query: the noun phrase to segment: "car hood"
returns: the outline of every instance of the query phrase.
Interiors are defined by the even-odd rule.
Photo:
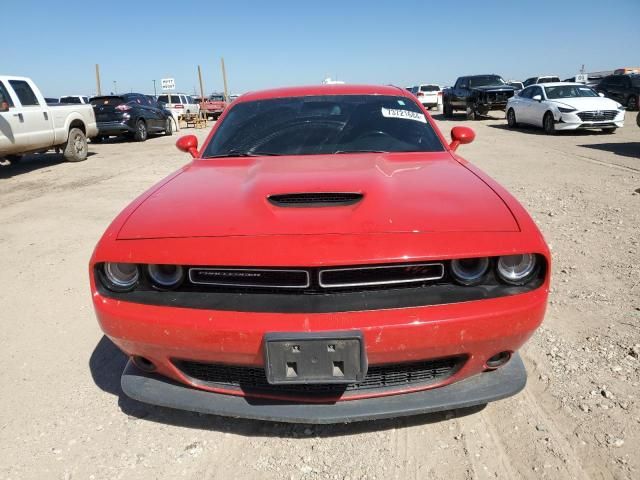
[[[562,99],[549,100],[560,106],[567,105],[581,111],[602,110],[616,110],[619,104],[615,101],[608,98],[597,96],[599,97],[560,98]]]
[[[518,231],[518,224],[502,199],[481,179],[446,152],[433,153],[320,155],[197,160],[169,181],[150,193],[134,210],[117,234],[121,239],[277,235],[350,234],[404,232],[441,232]],[[283,207],[272,204],[267,198],[272,195],[310,192],[355,192],[364,195],[359,202],[346,206],[314,207]]]

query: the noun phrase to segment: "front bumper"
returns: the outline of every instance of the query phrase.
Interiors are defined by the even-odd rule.
[[[584,121],[576,114],[579,112],[573,113],[560,113],[559,118],[556,118],[556,122],[555,126],[556,130],[600,129],[605,128],[622,128],[624,125],[624,110],[611,120],[603,121]]]
[[[526,383],[526,371],[519,355],[515,354],[507,364],[498,370],[484,372],[462,381],[440,388],[398,395],[331,403],[297,403],[248,398],[209,392],[188,387],[157,375],[142,372],[129,361],[121,377],[122,390],[131,398],[143,402],[166,407],[202,413],[269,421],[317,424],[343,423],[422,414],[480,405],[514,395],[523,389]]]
[[[398,364],[458,356],[463,356],[467,359],[458,371],[428,386],[405,386],[379,392],[369,391],[337,398],[340,403],[363,398],[378,397],[442,387],[485,372],[487,359],[502,351],[515,352],[525,343],[541,322],[545,313],[548,288],[546,284],[530,292],[504,297],[442,305],[391,309],[313,314],[259,313],[182,308],[137,304],[104,297],[94,292],[94,304],[99,322],[103,330],[121,350],[131,356],[139,355],[152,361],[160,375],[194,388],[231,396],[258,397],[240,390],[202,383],[186,375],[175,363],[176,358],[206,363],[259,368],[264,367],[264,336],[272,332],[320,332],[354,330],[362,332],[369,366]],[[272,393],[260,397],[291,402],[292,396]],[[295,397],[295,401],[319,402],[312,396]]]

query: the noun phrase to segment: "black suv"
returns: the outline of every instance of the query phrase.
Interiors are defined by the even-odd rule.
[[[151,97],[141,94],[130,93],[121,95],[93,97],[90,101],[95,113],[99,134],[91,141],[100,143],[105,137],[126,135],[136,141],[145,141],[150,133],[164,133],[170,136],[173,132],[173,119],[170,111],[166,110],[162,104],[157,102]]]
[[[448,88],[443,91],[443,112],[446,117],[451,117],[456,110],[462,110],[466,111],[468,119],[472,120],[476,119],[478,115],[485,115],[491,110],[505,110],[508,99],[514,95],[516,88],[507,84],[499,75],[489,74],[487,75],[478,75],[459,77],[453,88]]]
[[[640,75],[636,74],[617,74],[605,77],[595,88],[599,92],[603,92],[605,96],[618,102],[627,107],[628,110],[638,110],[640,94]]]

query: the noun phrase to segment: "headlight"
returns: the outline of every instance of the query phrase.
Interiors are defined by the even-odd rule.
[[[537,260],[535,254],[519,254],[499,257],[497,265],[498,276],[505,282],[514,285],[522,285],[526,283],[531,279],[535,272],[537,264]]]
[[[625,106],[624,106],[620,104],[618,104],[617,109],[622,111],[626,110]]]
[[[489,267],[489,259],[485,257],[479,258],[457,259],[451,261],[451,271],[455,280],[462,285],[472,285],[480,283],[483,279]]]
[[[152,264],[147,267],[148,274],[152,281],[158,286],[162,288],[172,288],[181,283],[184,277],[183,268],[178,265]]]
[[[126,291],[132,289],[137,283],[139,276],[138,266],[136,264],[128,263],[104,263],[104,271],[106,278],[109,283],[108,287],[112,290],[117,291]]]
[[[558,110],[562,113],[570,113],[575,111],[578,110],[574,108],[562,107],[558,107]]]

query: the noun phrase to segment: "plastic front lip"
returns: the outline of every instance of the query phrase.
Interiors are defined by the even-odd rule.
[[[98,319],[104,332],[126,353],[145,356],[158,365],[158,373],[192,386],[209,389],[190,382],[170,363],[170,358],[176,358],[250,366],[263,366],[262,339],[266,332],[296,332],[360,329],[364,334],[367,356],[370,365],[407,362],[467,353],[469,359],[462,369],[446,381],[431,388],[454,382],[484,371],[486,359],[501,351],[516,351],[531,335],[541,322],[545,313],[548,283],[541,287],[528,293],[495,299],[454,304],[412,308],[325,314],[287,314],[224,312],[150,306],[119,301],[103,297],[94,291],[94,302]],[[243,394],[234,390],[210,389],[222,393]],[[349,396],[353,399],[375,396],[370,394]],[[392,393],[402,393],[412,390],[400,390]]]

